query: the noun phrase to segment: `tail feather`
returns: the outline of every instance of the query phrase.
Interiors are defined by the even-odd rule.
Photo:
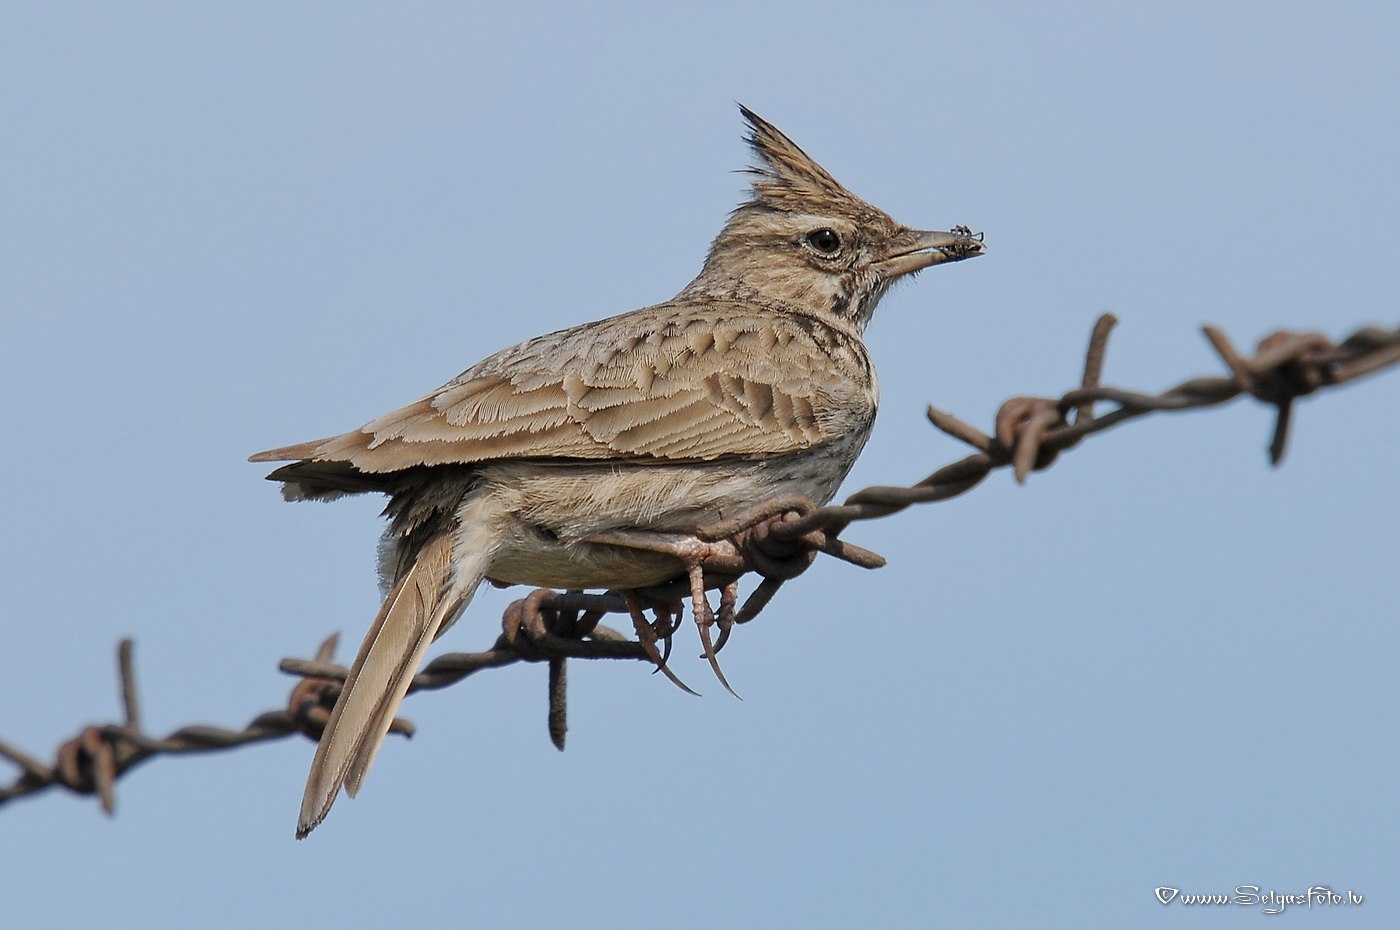
[[[358,792],[427,648],[444,624],[465,608],[481,577],[452,579],[453,532],[443,532],[428,542],[394,585],[363,642],[317,748],[306,785],[297,830],[297,838],[303,838],[325,819],[343,784],[352,797]]]

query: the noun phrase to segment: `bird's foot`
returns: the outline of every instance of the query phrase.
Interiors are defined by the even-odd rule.
[[[626,603],[639,640],[647,655],[661,672],[674,684],[682,690],[695,696],[701,696],[683,682],[667,665],[671,649],[671,638],[676,625],[668,622],[668,630],[663,637],[659,636],[657,629],[646,619],[638,596],[633,591],[623,591],[622,595]],[[665,653],[660,653],[655,644],[659,638],[664,642]]]
[[[724,541],[705,541],[696,536],[679,533],[637,530],[616,530],[589,536],[584,541],[670,554],[681,562],[687,573],[694,617],[706,658],[718,680],[736,698],[740,697],[728,682],[718,662],[710,630],[717,622],[705,594],[704,566],[707,560],[717,556],[734,556],[734,545]],[[721,646],[726,639],[733,620],[733,601],[736,597],[731,593],[729,610],[725,611],[723,594],[720,620]],[[732,582],[724,590],[737,592],[737,582]],[[633,608],[634,625],[638,623],[639,608]],[[658,661],[659,666],[679,684],[678,680]]]

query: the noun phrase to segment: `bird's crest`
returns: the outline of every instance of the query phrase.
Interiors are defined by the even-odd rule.
[[[758,159],[758,163],[746,170],[755,176],[752,183],[753,199],[747,206],[761,206],[781,212],[810,212],[826,210],[849,211],[854,207],[869,207],[864,202],[847,190],[780,130],[740,103],[740,111],[751,128],[747,140]]]

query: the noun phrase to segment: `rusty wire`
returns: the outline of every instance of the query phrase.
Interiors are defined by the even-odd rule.
[[[89,725],[59,747],[53,764],[44,763],[1,741],[0,753],[21,768],[21,774],[10,786],[0,787],[0,803],[55,787],[63,787],[78,794],[97,794],[104,811],[110,814],[115,810],[114,781],[132,768],[154,755],[210,752],[280,738],[297,732],[318,736],[330,712],[307,700],[306,681],[294,688],[287,708],[261,714],[240,731],[205,725],[186,726],[158,739],[142,732],[132,654],[133,644],[128,638],[118,645],[118,662],[124,710],[124,724]],[[334,636],[323,645],[317,658],[329,659],[334,647]]]
[[[1242,357],[1218,328],[1203,328],[1230,374],[1190,379],[1154,396],[1100,385],[1101,373],[1114,316],[1103,315],[1091,335],[1080,386],[1058,398],[1014,397],[1000,406],[991,435],[931,406],[926,413],[935,427],[977,450],[908,487],[875,486],[857,492],[838,505],[820,507],[798,495],[783,495],[700,528],[696,536],[715,545],[715,555],[705,563],[705,584],[732,599],[733,582],[751,572],[763,578],[741,608],[722,603],[716,651],[727,642],[733,625],[754,618],[785,583],[805,571],[820,552],[870,569],[885,564],[882,556],[837,538],[851,523],[888,516],[916,504],[945,500],[968,492],[996,468],[1011,467],[1019,483],[1092,434],[1149,414],[1217,406],[1247,393],[1276,409],[1269,455],[1274,465],[1283,458],[1296,398],[1400,364],[1400,329],[1363,328],[1338,343],[1316,333],[1276,332],[1260,342],[1253,357]],[[261,714],[240,731],[196,724],[157,738],[142,731],[130,640],[117,649],[125,723],[87,726],[57,749],[52,765],[0,741],[0,753],[21,769],[13,784],[0,787],[0,804],[55,787],[97,796],[106,813],[115,810],[115,779],[152,756],[217,751],[297,734],[319,739],[348,670],[332,661],[337,637],[330,637],[311,660],[284,658],[279,668],[299,677],[284,708]],[[566,660],[570,658],[649,660],[644,644],[600,623],[605,614],[629,612],[623,597],[615,592],[599,595],[540,589],[508,606],[497,642],[485,652],[445,654],[428,663],[413,680],[410,692],[446,687],[484,669],[524,662],[548,662],[548,728],[553,743],[563,749],[566,729]],[[640,592],[656,617],[641,634],[668,647],[679,623],[684,581]],[[399,718],[390,731],[411,736],[414,725]],[[1113,405],[1112,409],[1096,414],[1096,404]]]

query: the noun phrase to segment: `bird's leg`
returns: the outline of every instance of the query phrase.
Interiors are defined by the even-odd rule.
[[[700,561],[692,562],[683,559],[689,576],[696,623],[703,648],[703,653],[717,678],[730,694],[737,698],[742,699],[728,682],[718,661],[715,647],[712,642],[710,629],[714,622],[714,616],[705,594],[703,565]]]
[[[710,631],[715,619],[705,595],[704,576],[704,562],[713,555],[729,554],[733,547],[722,543],[706,542],[695,536],[670,532],[635,530],[614,530],[585,537],[584,542],[608,544],[672,555],[682,563],[688,576],[694,616],[706,658],[719,681],[736,698],[740,697],[729,684],[718,662]]]
[[[662,671],[671,682],[684,691],[697,696],[701,695],[688,686],[673,672],[669,668],[666,661],[670,651],[670,637],[667,635],[667,656],[663,656],[657,649],[655,644],[658,637],[655,628],[646,620],[640,601],[635,593],[631,591],[620,592],[627,606],[639,640],[648,657],[652,660],[658,670]]]

